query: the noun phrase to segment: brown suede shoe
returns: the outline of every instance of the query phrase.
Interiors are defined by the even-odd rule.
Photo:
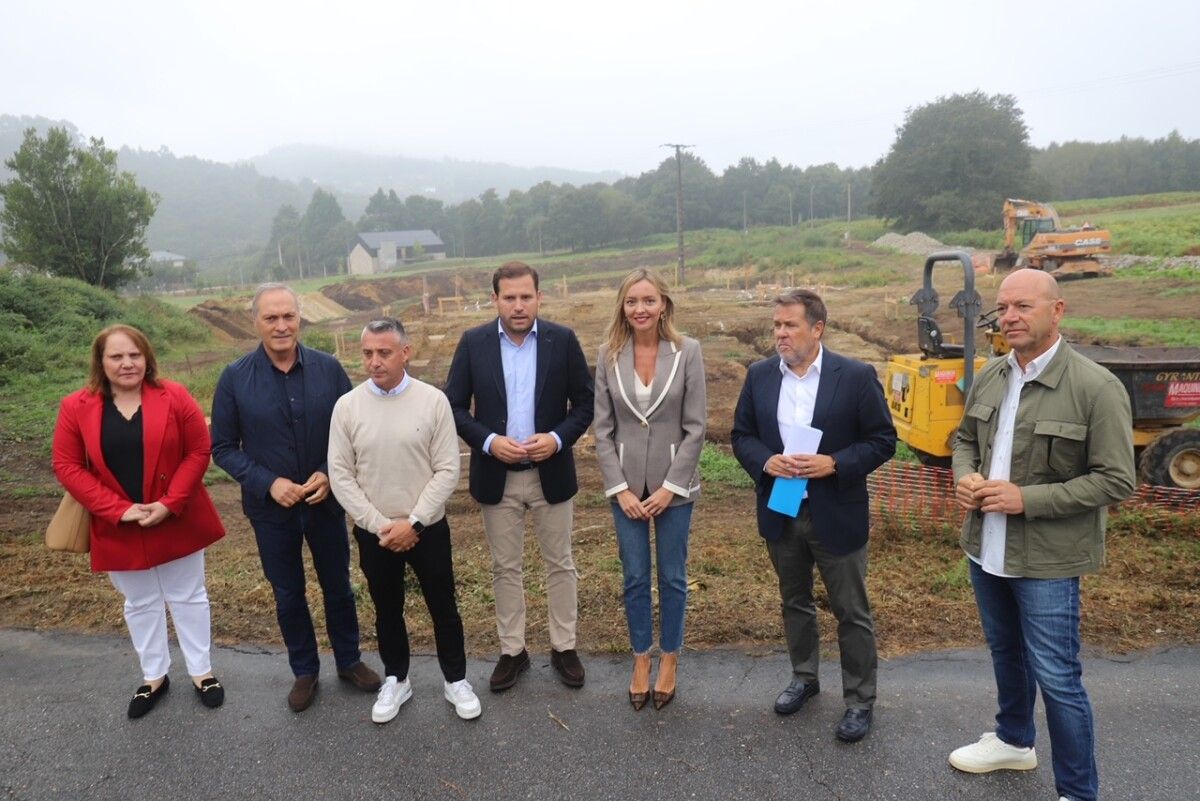
[[[518,655],[501,655],[490,678],[490,688],[492,692],[499,692],[514,686],[520,674],[531,666],[527,650],[523,649]]]
[[[563,684],[570,687],[583,687],[585,679],[585,672],[575,649],[568,649],[563,651],[551,650],[551,664],[558,674]]]
[[[287,699],[288,706],[295,713],[304,712],[312,703],[318,689],[318,680],[316,675],[303,675],[296,678]]]
[[[348,668],[338,670],[338,677],[342,680],[350,683],[361,692],[374,693],[380,689],[382,684],[380,676],[360,660]]]

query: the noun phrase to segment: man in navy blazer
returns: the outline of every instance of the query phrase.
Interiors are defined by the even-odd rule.
[[[809,290],[794,290],[776,299],[773,323],[777,355],[750,365],[736,409],[732,437],[734,454],[756,483],[758,526],[779,579],[784,626],[794,678],[774,703],[778,714],[793,714],[818,691],[819,639],[812,593],[814,564],[821,573],[837,621],[846,711],[835,732],[844,742],[856,742],[869,732],[876,693],[877,658],[871,613],[865,583],[870,512],[866,476],[894,455],[896,434],[875,370],[867,364],[833,353],[821,345],[827,309],[819,296]],[[777,478],[799,478],[807,481],[799,515],[793,518],[767,508]],[[795,426],[810,426],[822,432],[816,454],[785,454],[784,440]]]
[[[256,293],[250,310],[262,342],[255,350],[227,366],[218,380],[212,411],[212,459],[241,485],[243,509],[255,532],[263,569],[275,595],[277,617],[295,679],[288,697],[289,708],[298,713],[309,707],[316,693],[319,662],[316,637],[306,597],[302,545],[307,540],[324,597],[326,624],[340,677],[367,693],[380,689],[380,677],[361,661],[355,601],[349,578],[350,555],[344,512],[330,491],[326,464],[330,423],[334,402],[352,388],[348,377],[336,358],[298,343],[300,312],[297,294],[284,284],[263,284]]]
[[[458,434],[471,448],[469,486],[471,495],[481,506],[485,532],[493,562],[493,587],[501,653],[489,685],[496,692],[512,687],[530,663],[525,644],[523,545],[526,513],[531,515],[547,574],[546,587],[552,664],[563,683],[576,688],[584,683],[584,670],[576,652],[577,580],[571,549],[573,497],[578,490],[572,447],[590,424],[593,414],[593,380],[577,337],[571,329],[537,318],[541,297],[536,270],[516,260],[502,265],[493,276],[493,297],[499,318],[463,333],[453,358],[445,389],[454,413]]]

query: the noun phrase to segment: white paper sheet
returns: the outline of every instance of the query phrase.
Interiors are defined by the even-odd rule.
[[[784,443],[784,455],[801,455],[816,454],[823,434],[821,430],[805,425],[793,425],[790,429],[787,439]]]

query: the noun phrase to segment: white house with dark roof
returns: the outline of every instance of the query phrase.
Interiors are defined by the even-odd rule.
[[[358,234],[357,241],[348,258],[349,273],[353,275],[369,275],[395,269],[397,265],[414,261],[420,258],[446,259],[445,244],[432,230],[423,230],[364,232]]]

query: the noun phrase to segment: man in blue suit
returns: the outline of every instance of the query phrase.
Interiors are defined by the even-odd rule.
[[[493,276],[493,298],[499,318],[462,334],[449,370],[445,392],[453,408],[458,434],[471,447],[469,490],[481,507],[485,532],[493,562],[493,588],[501,653],[489,684],[495,693],[512,687],[530,662],[525,645],[525,611],[523,566],[525,515],[530,514],[547,573],[546,586],[551,663],[564,685],[582,687],[585,675],[576,650],[577,580],[571,549],[573,502],[577,484],[572,448],[593,418],[593,380],[576,335],[568,328],[537,318],[541,297],[536,270],[517,260],[500,266]]]
[[[756,483],[758,525],[779,580],[783,620],[794,677],[775,702],[776,713],[792,714],[819,691],[819,634],[813,598],[813,566],[820,570],[838,626],[845,712],[835,731],[842,742],[857,742],[869,732],[876,693],[877,657],[872,618],[865,583],[869,521],[867,475],[893,456],[897,436],[873,367],[826,350],[821,342],[826,322],[826,308],[819,295],[807,290],[793,290],[775,300],[774,333],[777,356],[751,364],[736,408],[732,439],[734,454]],[[805,494],[798,516],[790,517],[767,508],[776,479],[806,479]],[[822,432],[817,454],[784,454],[784,443],[795,426],[810,426]]]
[[[316,696],[319,661],[315,632],[306,597],[302,545],[307,540],[324,598],[326,623],[339,677],[365,692],[376,692],[381,684],[378,674],[361,662],[355,601],[349,579],[349,547],[343,510],[330,491],[326,465],[330,422],[334,403],[352,387],[344,370],[333,356],[299,344],[300,310],[297,294],[284,284],[263,284],[255,294],[251,309],[261,346],[226,367],[218,382],[212,408],[212,452],[214,461],[242,486],[243,509],[254,530],[263,568],[275,596],[277,616],[295,679],[287,701],[294,713],[306,710]]]

